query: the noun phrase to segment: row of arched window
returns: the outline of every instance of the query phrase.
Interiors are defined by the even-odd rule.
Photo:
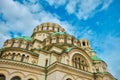
[[[8,59],[15,60],[23,62],[28,62],[29,58],[30,57],[24,54],[21,55],[20,53],[9,53],[7,54],[3,54],[2,57],[4,59]]]
[[[80,42],[72,37],[68,38],[69,37],[64,37],[59,36],[55,37],[53,39],[53,37],[49,39],[49,38],[45,40],[46,45],[53,43],[63,43],[67,44],[74,45],[82,47],[85,46],[85,47],[89,47],[89,42],[82,41],[82,43],[80,40]]]
[[[15,76],[10,79],[11,80],[20,80],[22,79],[18,76]],[[0,74],[0,80],[6,80],[6,76],[2,74]],[[73,80],[69,78],[68,78],[65,80]],[[35,80],[31,78],[29,79],[27,80]]]
[[[22,79],[18,76],[15,76],[10,79],[11,80],[20,80]],[[1,74],[0,75],[0,80],[7,80],[5,75]],[[27,80],[35,80],[31,78],[29,79]]]
[[[57,27],[59,28],[57,28],[53,26],[42,26],[41,24],[41,27],[38,27],[34,29],[34,31],[38,31],[47,30],[51,30],[59,32],[64,32],[64,29]]]
[[[4,46],[7,47],[8,43],[10,46],[8,47],[14,47],[23,48],[27,50],[29,50],[29,47],[32,45],[28,42],[24,43],[22,40],[17,42],[14,40],[10,42],[9,41],[5,42]],[[17,45],[16,46],[16,44],[17,44]]]
[[[88,64],[89,63],[87,63],[85,58],[82,56],[78,54],[77,54],[73,56],[73,65],[76,69],[77,68],[81,70],[88,71],[88,67],[89,69]]]

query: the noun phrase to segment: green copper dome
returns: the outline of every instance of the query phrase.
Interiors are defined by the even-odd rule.
[[[54,36],[58,34],[62,35],[67,33],[64,32],[55,32],[50,35],[52,36]]]
[[[100,58],[95,55],[95,56],[90,57],[92,58],[92,60],[97,61],[102,61]]]
[[[15,39],[23,39],[27,41],[32,41],[32,38],[28,36],[22,36],[18,37],[15,37]]]

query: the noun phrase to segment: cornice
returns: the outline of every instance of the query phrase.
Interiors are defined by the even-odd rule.
[[[9,47],[7,48],[2,48],[1,53],[7,51],[14,51],[12,50],[17,51],[21,51],[26,52],[34,56],[37,56],[38,58],[39,54],[35,53],[34,53],[30,50],[26,50],[22,48],[14,47]]]
[[[23,62],[10,60],[4,59],[0,59],[0,63],[1,67],[0,65],[1,68],[4,68],[8,69],[6,68],[13,69],[14,69],[26,71],[39,73],[40,72],[45,72],[45,68],[44,67],[32,64]]]

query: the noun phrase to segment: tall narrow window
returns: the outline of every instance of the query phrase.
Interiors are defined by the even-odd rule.
[[[22,41],[20,41],[18,46],[20,49],[22,42]]]
[[[15,42],[14,40],[11,45],[12,48]]]
[[[52,28],[53,32],[54,30],[54,25]]]
[[[58,27],[58,31],[59,33],[59,29]]]
[[[29,45],[29,43],[26,44],[26,48],[28,51]]]
[[[21,62],[23,62],[25,57],[24,53],[21,58]]]
[[[5,80],[6,79],[5,75],[1,74],[0,75],[0,80]]]
[[[48,64],[48,59],[46,59],[45,66],[49,65]]]
[[[83,46],[85,46],[85,42],[83,42]]]
[[[56,42],[59,43],[59,37],[57,37]]]
[[[13,61],[15,57],[15,53],[13,53],[11,58]]]
[[[18,76],[16,76],[11,79],[12,80],[20,80],[22,79]]]
[[[81,69],[81,65],[80,58],[78,58],[78,63],[79,61],[78,65],[79,63],[79,69]]]
[[[71,40],[71,44],[73,45],[73,37]]]
[[[43,26],[41,26],[41,30],[43,30]]]
[[[64,39],[64,43],[67,43],[67,40],[65,36]]]

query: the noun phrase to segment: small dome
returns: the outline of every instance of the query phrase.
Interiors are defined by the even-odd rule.
[[[90,57],[93,59],[91,60],[96,61],[101,61],[103,60],[95,55]]]
[[[16,37],[13,39],[22,39],[28,41],[32,41],[32,38],[28,36],[19,36],[21,37]]]

